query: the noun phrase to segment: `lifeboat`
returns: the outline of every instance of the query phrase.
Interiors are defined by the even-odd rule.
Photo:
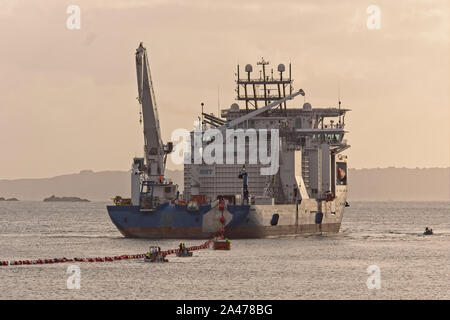
[[[176,256],[179,257],[192,257],[193,255],[193,253],[186,248],[184,248],[181,250],[176,252]]]

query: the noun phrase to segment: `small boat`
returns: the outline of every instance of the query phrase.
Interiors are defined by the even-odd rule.
[[[193,255],[193,253],[187,249],[185,248],[181,249],[180,251],[176,252],[176,256],[179,257],[192,257]]]
[[[423,235],[433,235],[433,230],[428,228],[429,227],[426,227],[424,232]]]
[[[144,262],[151,262],[155,263],[164,262],[168,262],[168,258],[167,260],[164,255],[161,252],[160,247],[155,246],[152,246],[149,248],[149,252],[145,254]]]
[[[229,240],[230,239],[217,239],[213,241],[213,249],[216,250],[230,250],[230,246],[231,244]]]

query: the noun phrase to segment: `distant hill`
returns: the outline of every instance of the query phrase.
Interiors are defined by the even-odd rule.
[[[94,172],[90,170],[84,170],[79,173],[63,175],[50,178],[30,179],[4,180],[0,180],[0,197],[8,198],[15,197],[21,200],[42,200],[52,195],[60,197],[76,197],[85,198],[91,200],[109,200],[117,195],[124,197],[130,197],[130,171],[108,171]],[[183,176],[182,171],[175,171],[167,170],[166,176],[174,181],[174,183],[182,184],[183,180]]]
[[[450,200],[450,168],[411,169],[403,168],[383,168],[381,169],[350,169],[348,173],[349,181],[349,200],[398,201],[423,201]],[[75,197],[86,198],[90,200],[108,200],[117,195],[130,197],[130,173],[126,171],[109,171],[95,172],[86,170],[76,174],[63,175],[51,178],[35,179],[0,180],[0,197],[9,198],[15,197],[21,200],[41,200],[52,195],[60,197]],[[183,183],[183,172],[178,170],[167,170],[166,176],[182,187]]]

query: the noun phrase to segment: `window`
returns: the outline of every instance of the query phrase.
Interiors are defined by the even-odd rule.
[[[336,185],[347,185],[347,163],[345,162],[336,162]]]

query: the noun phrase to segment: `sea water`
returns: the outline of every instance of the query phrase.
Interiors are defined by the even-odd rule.
[[[141,260],[126,260],[114,262],[76,263],[0,267],[0,299],[450,299],[450,202],[351,202],[345,213],[340,233],[330,235],[308,235],[268,239],[232,240],[230,251],[199,250],[190,258],[179,258],[174,255],[168,256],[169,263],[158,264],[146,263]],[[107,202],[74,203],[22,202],[0,202],[0,260],[12,260],[109,256],[144,253],[150,245],[160,246],[162,250],[177,248],[181,241],[187,246],[203,244],[204,240],[165,240],[125,239],[111,222],[106,210]],[[435,234],[427,237],[422,234],[426,226],[433,228]],[[79,278],[79,287],[72,284],[75,275]],[[79,267],[79,272],[75,274],[72,264]]]

